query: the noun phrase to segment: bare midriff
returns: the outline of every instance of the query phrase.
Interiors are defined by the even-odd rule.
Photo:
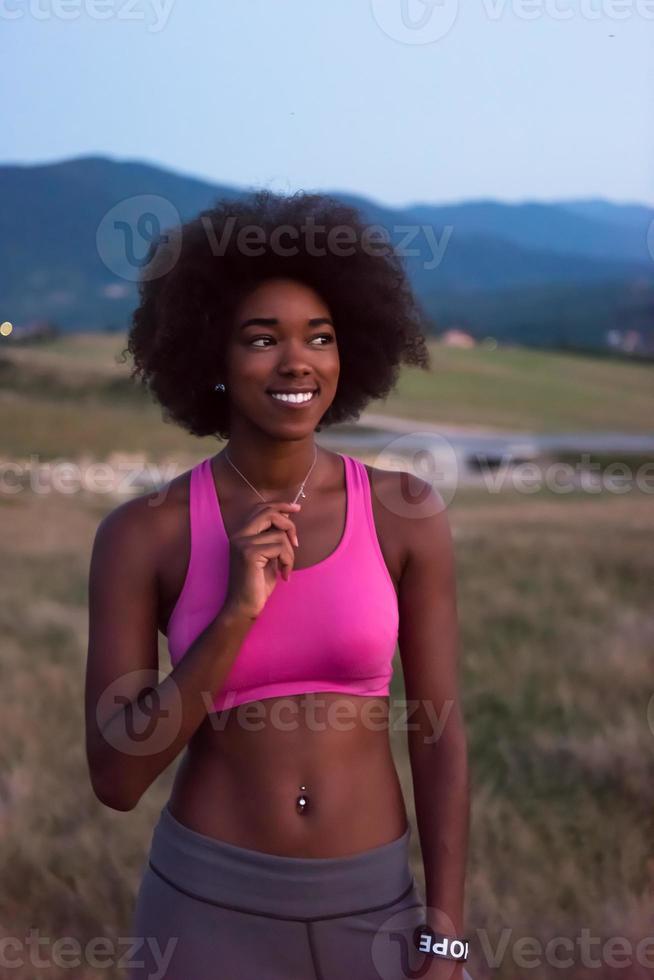
[[[169,802],[170,813],[181,823],[199,833],[239,846],[285,856],[312,857],[343,856],[386,844],[403,835],[407,826],[407,811],[389,740],[389,697],[353,696],[335,692],[319,692],[264,699],[209,714],[192,737],[177,771]],[[304,808],[297,800],[302,796],[307,800]]]

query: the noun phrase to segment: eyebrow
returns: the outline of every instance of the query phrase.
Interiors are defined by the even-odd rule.
[[[242,330],[249,326],[255,325],[260,326],[276,326],[280,322],[276,317],[269,318],[258,317],[252,318],[245,321],[239,326],[239,330]],[[332,320],[328,317],[316,317],[307,321],[309,327],[315,327],[323,325],[327,325],[334,326]]]

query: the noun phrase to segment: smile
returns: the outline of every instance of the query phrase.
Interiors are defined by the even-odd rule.
[[[292,394],[271,393],[269,392],[270,397],[275,401],[281,404],[287,405],[290,407],[300,407],[309,403],[315,398],[317,392],[312,392]]]

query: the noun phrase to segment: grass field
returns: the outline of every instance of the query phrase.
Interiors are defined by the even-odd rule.
[[[406,368],[395,391],[386,401],[371,404],[371,409],[389,414],[445,424],[479,425],[537,432],[612,431],[651,433],[653,366],[616,359],[508,348],[460,350],[430,343],[431,371]],[[47,458],[84,452],[102,457],[113,451],[139,452],[147,445],[151,454],[211,452],[216,440],[197,440],[175,426],[161,423],[161,409],[129,378],[130,359],[121,364],[119,355],[126,343],[123,335],[91,335],[79,334],[27,348],[0,344],[0,405],[4,419],[2,449],[8,455],[26,455],[26,448]]]
[[[605,954],[600,968],[584,967],[576,941],[584,929],[604,942],[618,936],[634,941],[653,932],[654,868],[654,734],[648,723],[654,648],[652,494],[523,494],[507,492],[494,496],[468,487],[455,495],[449,511],[456,542],[464,709],[468,727],[473,787],[471,842],[467,894],[473,977],[645,978],[652,970],[636,965],[613,967]],[[89,786],[84,753],[83,686],[87,631],[86,594],[89,550],[98,521],[116,503],[89,493],[39,493],[0,494],[3,560],[0,566],[0,699],[4,736],[0,744],[0,935],[24,937],[31,927],[48,937],[74,937],[83,944],[94,937],[124,938],[152,826],[169,790],[174,765],[150,789],[134,812],[118,814],[99,805]],[[409,372],[383,410],[431,421],[555,428],[646,431],[652,415],[652,369],[636,365],[526,352],[433,351],[440,368],[432,378]],[[0,373],[2,418],[1,458],[106,456],[116,450],[196,460],[215,451],[215,440],[198,440],[161,420],[160,411],[139,393],[126,392],[110,360],[121,338],[80,338],[14,353]],[[555,967],[543,954],[536,969],[519,966],[516,944],[528,936],[543,943],[554,936],[571,938],[576,951],[570,968]],[[17,978],[122,976],[121,972],[28,967],[6,974]],[[393,747],[413,820],[410,774],[403,734],[394,732]],[[504,939],[509,942],[499,967],[492,971],[483,953],[485,940],[492,950]],[[422,879],[417,833],[413,835],[415,872]],[[398,661],[392,693],[402,698],[402,679]],[[161,668],[170,669],[165,639],[160,637]]]

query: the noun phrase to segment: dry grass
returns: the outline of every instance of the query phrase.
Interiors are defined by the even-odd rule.
[[[590,503],[554,499],[454,504],[451,513],[458,554],[464,707],[468,724],[474,791],[468,891],[470,929],[486,929],[493,946],[507,926],[518,936],[578,935],[583,926],[604,937],[644,935],[651,914],[654,769],[647,706],[650,693],[654,626],[650,598],[654,559],[651,545],[652,505],[647,499],[614,498]],[[86,579],[89,550],[99,517],[97,502],[86,496],[20,494],[12,500],[1,573],[2,703],[5,736],[0,747],[1,919],[8,934],[20,936],[36,925],[45,936],[124,936],[151,829],[169,790],[173,767],[149,790],[136,811],[120,815],[101,806],[90,791],[83,752],[83,678],[86,632]],[[412,815],[411,784],[403,735],[395,734],[394,749]],[[417,833],[413,833],[415,872],[422,882]],[[514,976],[508,957],[497,977]],[[399,664],[393,694],[402,697]],[[169,665],[162,637],[162,666]]]
[[[652,853],[654,798],[653,733],[647,723],[654,650],[652,495],[632,492],[624,496],[485,494],[478,490],[461,490],[449,509],[457,547],[464,709],[468,726],[473,786],[472,830],[467,892],[469,932],[477,937],[473,977],[618,977],[635,980],[650,974],[634,967],[584,971],[577,953],[572,969],[522,969],[511,954],[519,937],[579,936],[584,928],[605,940],[615,935],[636,939],[651,930],[654,864]],[[83,687],[87,621],[86,596],[89,551],[100,516],[115,503],[91,494],[0,494],[3,560],[0,566],[0,694],[4,736],[0,744],[0,933],[23,938],[31,927],[50,938],[70,936],[82,943],[99,936],[126,936],[133,902],[154,821],[169,791],[174,765],[148,792],[134,812],[122,814],[104,808],[91,793],[84,754]],[[0,455],[26,454],[47,443],[54,456],[71,454],[81,432],[94,441],[97,458],[116,448],[185,454],[197,459],[216,450],[160,423],[158,412],[140,415],[127,405],[100,398],[82,412],[73,400],[43,395],[41,401],[15,390],[8,394],[30,411],[16,413],[2,433]],[[10,972],[14,978],[122,976],[116,971],[26,968]],[[509,945],[499,968],[490,972],[481,954],[484,929],[493,948],[509,928]],[[395,733],[393,747],[412,816],[411,783],[403,734]],[[413,834],[415,872],[422,881],[417,832]],[[402,697],[399,663],[392,692]],[[161,664],[167,670],[168,660],[162,637]]]
[[[426,373],[414,367],[405,371],[396,390],[384,405],[384,410],[399,416],[433,419],[441,423],[498,426],[514,430],[539,432],[596,431],[606,430],[651,433],[652,397],[652,365],[614,359],[525,349],[457,349],[431,343],[432,370]]]
[[[518,430],[541,432],[585,430],[651,433],[653,365],[616,358],[500,347],[493,351],[480,347],[467,350],[446,347],[430,341],[431,371],[405,368],[397,387],[385,402],[375,403],[370,409],[398,416],[450,424],[498,426]],[[135,405],[152,406],[128,378],[132,359],[119,360],[126,341],[126,335],[76,334],[33,346],[23,347],[0,344],[0,386],[4,391],[38,396],[39,392],[56,393],[59,399],[101,397],[115,405],[123,401],[131,411]],[[168,445],[181,447],[185,435],[171,427]],[[153,429],[150,434],[159,440],[162,434]],[[12,411],[12,399],[2,409]],[[121,444],[111,448],[129,448]],[[119,432],[120,440],[128,433]]]

